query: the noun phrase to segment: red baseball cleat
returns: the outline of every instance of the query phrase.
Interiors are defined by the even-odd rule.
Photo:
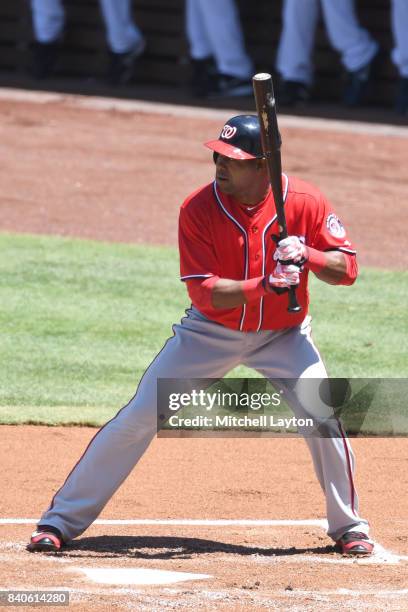
[[[27,550],[31,552],[56,552],[60,551],[63,545],[63,540],[61,534],[58,529],[50,526],[39,526],[37,530],[31,536],[30,542],[27,546]]]
[[[359,532],[350,531],[344,534],[336,543],[337,547],[339,547],[342,554],[347,555],[371,555],[374,549],[374,544],[366,534]]]

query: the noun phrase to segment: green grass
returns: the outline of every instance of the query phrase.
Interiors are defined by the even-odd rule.
[[[16,423],[20,422],[79,423],[100,424],[115,413],[131,397],[144,370],[171,334],[171,324],[179,320],[190,303],[184,286],[178,279],[178,256],[176,250],[169,248],[114,244],[49,237],[0,234],[0,317],[1,333],[0,356],[0,422]],[[331,287],[312,279],[311,287],[315,337],[332,377],[407,377],[408,361],[407,273],[364,269],[354,288]],[[238,367],[231,375],[242,377],[255,374]]]
[[[319,281],[311,274],[311,313],[314,321],[313,334],[331,377],[408,377],[408,272],[394,272],[363,267],[355,284],[351,287],[333,287]]]

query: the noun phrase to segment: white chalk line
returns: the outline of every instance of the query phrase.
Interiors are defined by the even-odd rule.
[[[370,590],[366,589],[362,590],[340,588],[336,590],[313,591],[294,589],[292,591],[282,590],[273,590],[268,589],[268,600],[282,598],[302,598],[306,597],[316,599],[323,597],[333,598],[335,597],[359,599],[368,597],[381,599],[386,598],[396,598],[408,596],[408,589],[390,590]],[[141,588],[118,588],[112,587],[108,590],[103,588],[94,587],[82,588],[70,588],[69,592],[79,596],[88,595],[105,595],[109,594],[126,597],[124,596],[135,595],[142,596],[146,594],[145,590]],[[228,600],[229,591],[204,591],[200,583],[197,593],[210,599],[224,599]],[[184,595],[180,589],[170,588],[160,590],[177,596]],[[259,600],[260,604],[264,598],[262,594]],[[61,590],[57,586],[54,590]]]
[[[211,109],[203,107],[195,107],[156,102],[150,102],[138,100],[126,100],[96,96],[85,96],[77,94],[64,94],[49,92],[30,91],[10,88],[0,88],[0,100],[8,101],[27,102],[38,104],[60,103],[79,108],[106,111],[113,110],[124,113],[135,112],[175,116],[184,118],[191,117],[213,119],[223,121],[229,116],[244,112],[234,109]],[[308,117],[302,117],[280,114],[279,122],[282,127],[307,129],[307,130],[334,131],[346,133],[354,133],[382,136],[408,138],[408,127],[376,123],[355,122],[350,120],[338,120]],[[255,110],[248,109],[248,113]]]
[[[408,593],[408,589],[390,590],[376,590],[362,589],[364,590],[340,588],[336,590],[311,591],[294,589],[293,591],[290,591],[284,593],[290,596],[305,597],[303,596],[311,597],[328,596],[326,597],[341,596],[357,598],[370,596],[375,598],[377,597],[381,598],[386,597],[395,597],[406,596]]]
[[[386,549],[376,542],[375,544],[374,551],[371,555],[367,556],[350,557],[346,556],[338,555],[332,557],[321,555],[293,555],[290,559],[290,563],[312,563],[324,565],[328,565],[332,564],[339,565],[397,565],[408,560],[408,556],[404,555],[400,555]],[[270,557],[259,555],[258,561],[266,565],[275,562]]]
[[[255,526],[316,526],[327,530],[327,521],[323,519],[313,519],[291,520],[287,519],[279,520],[247,519],[96,519],[93,524],[100,525],[119,525],[130,526],[145,525],[190,526],[241,526],[246,527]],[[0,525],[25,524],[23,525],[37,524],[40,519],[26,518],[0,518]]]

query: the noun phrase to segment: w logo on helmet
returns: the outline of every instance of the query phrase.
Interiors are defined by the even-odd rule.
[[[227,124],[226,124],[223,129],[220,136],[221,139],[225,139],[227,140],[233,138],[237,131],[237,127],[233,127]]]

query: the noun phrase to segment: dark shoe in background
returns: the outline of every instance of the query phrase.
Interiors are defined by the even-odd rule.
[[[60,47],[59,42],[43,43],[35,42],[31,44],[32,60],[31,72],[33,77],[40,80],[48,78],[53,75],[55,66],[58,56]]]
[[[231,75],[225,74],[220,74],[217,69],[213,56],[211,56],[200,60],[191,59],[192,73],[191,86],[191,90],[194,97],[207,99],[212,98],[245,96],[252,95],[253,91],[252,83],[250,79],[241,79]]]
[[[345,89],[343,95],[343,103],[349,107],[355,107],[363,104],[367,101],[372,83],[378,68],[378,64],[382,53],[378,50],[374,57],[367,64],[356,71],[350,72],[347,73],[347,79]]]
[[[110,53],[110,65],[108,79],[111,85],[121,85],[129,83],[133,76],[136,60],[144,53],[146,46],[146,40],[142,39],[128,52],[120,53]]]
[[[277,101],[280,106],[292,107],[304,105],[310,100],[310,87],[304,83],[296,81],[282,79],[279,86],[277,98]]]
[[[228,97],[253,96],[253,87],[251,79],[242,79],[231,75],[221,74],[217,74],[215,82],[216,89],[210,96],[215,98],[222,97]]]
[[[191,91],[193,96],[199,98],[206,98],[217,90],[217,71],[215,62],[212,56],[202,59],[191,59],[192,74],[191,81]]]
[[[400,77],[398,87],[397,94],[395,102],[395,110],[398,114],[403,115],[408,115],[408,77]]]

